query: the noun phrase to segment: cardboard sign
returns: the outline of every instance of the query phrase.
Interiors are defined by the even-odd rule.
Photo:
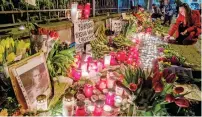
[[[190,68],[186,68],[178,66],[173,65],[168,69],[172,70],[172,72],[177,74],[178,75],[185,77],[193,78],[192,71],[192,69]]]
[[[90,41],[95,39],[94,32],[94,22],[91,20],[81,20],[74,23],[74,36],[76,44],[83,44]]]
[[[75,44],[76,53],[77,52],[84,52],[84,44]]]
[[[120,20],[114,20],[113,18],[112,23],[112,31],[116,31],[114,32],[117,33],[121,32],[122,28],[122,21]]]

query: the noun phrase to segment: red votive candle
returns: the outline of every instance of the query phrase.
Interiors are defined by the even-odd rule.
[[[87,98],[90,98],[93,94],[93,86],[90,84],[86,84],[84,87],[84,93]]]

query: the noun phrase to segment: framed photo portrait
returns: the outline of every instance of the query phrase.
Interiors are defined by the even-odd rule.
[[[27,103],[26,104],[27,109],[32,110],[36,110],[37,108],[37,97],[40,95],[45,95],[48,99],[51,95],[51,84],[49,75],[46,64],[46,61],[43,53],[41,53],[32,57],[27,60],[22,61],[15,65],[10,68],[9,69],[10,75],[11,73],[13,77],[11,77],[12,85],[13,85],[16,96],[20,104],[24,101],[23,100]],[[23,96],[24,97],[21,96],[20,98],[21,93]]]

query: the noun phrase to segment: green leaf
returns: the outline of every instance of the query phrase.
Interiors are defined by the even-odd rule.
[[[152,111],[148,111],[144,113],[144,116],[153,116],[153,115]]]
[[[162,105],[158,104],[154,107],[154,112],[155,116],[156,114],[160,109],[161,111],[161,106]]]
[[[134,107],[136,107],[132,104],[130,104],[129,109],[127,116],[133,116]]]

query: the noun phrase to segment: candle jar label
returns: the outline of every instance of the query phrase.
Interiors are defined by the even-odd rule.
[[[48,109],[47,104],[48,106],[47,101],[45,98],[44,100],[38,101],[37,104],[37,110],[39,110],[44,111]]]
[[[122,96],[124,91],[123,88],[122,88],[118,86],[117,85],[115,91],[116,89],[116,95],[121,96]]]

